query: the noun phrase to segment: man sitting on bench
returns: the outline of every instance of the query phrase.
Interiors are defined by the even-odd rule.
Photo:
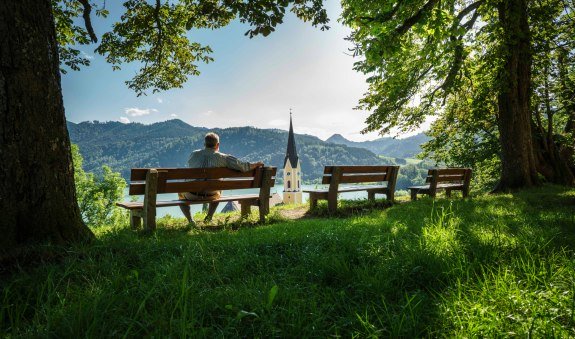
[[[225,167],[244,172],[263,166],[262,162],[251,163],[241,161],[233,156],[219,152],[219,136],[215,133],[207,133],[205,137],[205,148],[201,150],[197,150],[193,151],[189,159],[188,164],[189,168],[204,168]],[[186,192],[178,193],[179,200],[215,200],[219,199],[221,195],[221,191],[205,191],[203,192]],[[210,221],[218,206],[219,202],[210,202],[208,212],[205,221]],[[179,206],[189,223],[194,224],[190,211],[189,205],[181,205]]]

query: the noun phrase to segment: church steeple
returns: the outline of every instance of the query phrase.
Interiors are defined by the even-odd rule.
[[[302,176],[300,168],[299,158],[297,154],[295,139],[293,130],[292,115],[290,108],[290,126],[288,138],[288,142],[286,154],[284,162],[284,168],[283,173],[284,181],[283,200],[285,204],[298,204],[302,203],[301,178]]]
[[[298,158],[293,129],[292,116],[291,108],[290,110],[290,125],[288,139],[287,149],[285,158],[284,163],[284,168],[286,165],[289,158],[292,167],[296,167],[298,163],[299,158]]]

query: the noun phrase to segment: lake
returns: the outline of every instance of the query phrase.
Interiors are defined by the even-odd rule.
[[[168,214],[175,217],[184,217],[178,205],[173,207],[165,207],[157,209],[157,217],[162,217]],[[348,200],[367,199],[367,191],[360,191],[358,192],[349,192],[339,194],[340,198]],[[258,189],[241,189],[243,190],[225,191],[224,190],[223,195],[237,195],[242,194],[257,193]],[[163,194],[159,195],[158,200],[173,200],[177,199],[177,194]],[[271,189],[271,193],[278,193],[281,197],[283,194],[283,185],[276,185]],[[202,205],[190,205],[192,215],[202,211]],[[313,189],[321,186],[315,185],[302,185],[302,189]],[[128,194],[128,188],[126,187],[124,200],[130,202],[131,198]],[[309,198],[309,194],[303,192],[302,199],[305,203]],[[217,210],[218,214],[223,209],[226,203],[220,203]],[[139,201],[143,201],[143,196],[137,196]]]

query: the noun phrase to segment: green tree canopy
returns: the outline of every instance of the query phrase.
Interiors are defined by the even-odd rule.
[[[265,0],[251,1],[229,0],[181,0],[177,1],[157,0],[128,0],[123,3],[124,11],[120,21],[114,23],[112,31],[103,33],[101,41],[95,50],[118,70],[123,63],[138,62],[142,64],[139,73],[125,83],[139,95],[148,90],[157,91],[183,86],[189,76],[199,75],[198,64],[213,61],[211,47],[190,40],[190,33],[197,29],[217,29],[225,26],[236,19],[251,26],[244,34],[251,38],[260,35],[267,36],[275,30],[277,25],[281,24],[288,10],[304,21],[309,21],[314,26],[319,26],[322,30],[327,29],[328,18],[322,0],[289,0],[271,1]],[[86,0],[53,0],[61,62],[75,71],[82,66],[89,65],[89,60],[73,45],[84,45],[97,42],[98,38],[91,25],[91,13],[95,12],[95,16],[106,17],[108,13],[105,7],[105,2],[90,2]],[[81,17],[84,25],[79,25],[76,19]]]
[[[501,171],[500,184],[503,189],[528,186],[537,182],[536,170],[553,182],[573,184],[573,171],[566,168],[572,159],[556,155],[551,162],[549,155],[559,152],[550,146],[554,142],[547,140],[547,149],[541,149],[540,126],[544,126],[545,134],[554,134],[549,126],[559,123],[559,118],[547,125],[554,117],[549,109],[538,121],[536,112],[546,97],[559,99],[565,96],[566,85],[560,85],[550,96],[542,94],[545,81],[540,73],[562,63],[549,57],[553,54],[561,55],[573,65],[573,1],[500,1],[480,0],[476,1],[454,0],[367,1],[343,0],[343,22],[353,29],[349,38],[355,45],[354,54],[362,58],[354,65],[357,70],[368,75],[369,88],[358,108],[371,110],[365,131],[389,132],[393,127],[404,131],[419,127],[430,115],[437,119],[430,133],[435,139],[428,143],[427,154],[451,165],[477,165],[485,161]],[[572,66],[562,67],[564,80],[572,77]],[[569,109],[548,105],[564,112],[563,116],[573,116]],[[560,84],[561,72],[556,70],[555,83]],[[493,163],[493,156],[500,157],[502,166]],[[568,125],[569,118],[562,118],[563,126]]]

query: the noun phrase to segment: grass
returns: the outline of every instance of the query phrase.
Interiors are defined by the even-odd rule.
[[[297,220],[285,220],[277,209],[266,225],[253,227],[253,220],[229,228],[225,222],[217,233],[188,228],[182,219],[164,218],[155,235],[146,237],[123,226],[96,229],[98,239],[94,244],[65,249],[46,248],[62,254],[59,260],[19,271],[1,278],[0,333],[2,337],[272,337],[391,337],[476,337],[530,336],[541,337],[574,337],[575,331],[575,190],[547,186],[513,195],[481,196],[468,200],[426,199],[396,205],[382,210],[351,202],[343,202],[343,212],[332,218],[325,217],[325,205]]]

